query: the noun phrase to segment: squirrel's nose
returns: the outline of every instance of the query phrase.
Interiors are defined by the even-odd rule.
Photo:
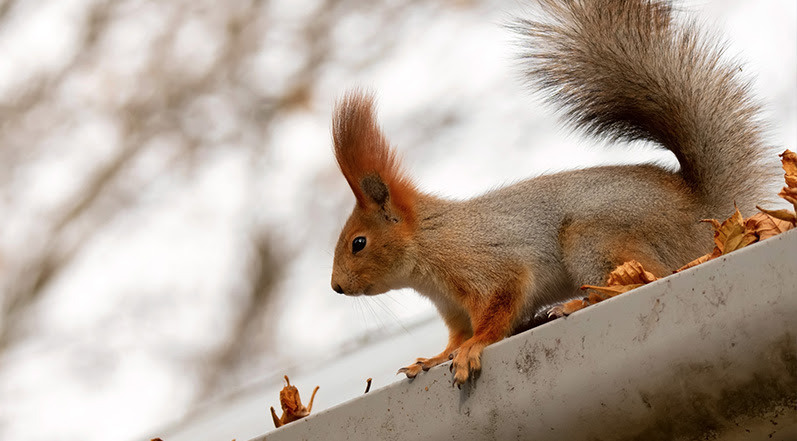
[[[333,283],[332,285],[332,289],[336,292],[340,294],[344,294],[344,291],[340,285],[336,283]]]

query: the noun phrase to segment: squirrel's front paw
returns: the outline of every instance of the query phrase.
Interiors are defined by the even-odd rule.
[[[461,347],[457,351],[450,369],[454,376],[453,384],[459,388],[482,369],[480,360],[481,354],[485,346],[481,344],[474,344],[470,345],[466,344]]]
[[[419,358],[411,365],[399,369],[397,374],[404,373],[409,378],[415,378],[420,371],[426,371],[435,366],[449,360],[451,357],[442,354],[431,358]]]
[[[421,360],[420,362],[420,358],[417,362],[408,366],[400,368],[397,372],[397,375],[402,373],[406,374],[407,378],[415,378],[420,371],[424,369]]]

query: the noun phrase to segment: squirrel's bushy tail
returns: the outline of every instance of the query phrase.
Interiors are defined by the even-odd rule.
[[[700,35],[695,25],[675,23],[670,2],[661,0],[537,0],[539,15],[533,18],[515,20],[514,27],[522,35],[527,74],[534,85],[546,93],[550,102],[562,108],[568,120],[588,133],[609,139],[654,141],[673,152],[681,166],[681,175],[702,203],[725,211],[735,200],[741,208],[748,210],[768,196],[764,192],[765,183],[773,177],[773,170],[763,165],[762,155],[766,154],[758,105],[751,99],[746,82],[740,78],[741,66],[721,60],[724,47],[714,39]]]

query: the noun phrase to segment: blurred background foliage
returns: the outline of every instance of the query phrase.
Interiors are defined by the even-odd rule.
[[[0,439],[128,439],[148,428],[180,417],[195,404],[241,386],[254,377],[313,356],[328,341],[315,334],[336,333],[352,314],[325,323],[289,310],[288,304],[307,309],[315,296],[329,297],[328,274],[335,237],[352,201],[329,153],[328,120],[333,99],[353,84],[373,85],[386,100],[386,124],[422,180],[461,197],[527,174],[531,161],[540,169],[585,165],[596,159],[589,153],[555,159],[526,152],[530,133],[542,125],[554,126],[553,117],[524,118],[517,109],[530,101],[510,74],[495,74],[494,64],[511,67],[512,46],[499,37],[504,2],[468,0],[301,0],[291,1],[3,0],[0,9]],[[793,58],[782,74],[787,78],[774,107],[787,119],[794,115]],[[477,161],[435,166],[450,155],[452,145],[481,157],[489,145],[490,165]],[[440,52],[472,56],[468,64],[452,65]],[[477,53],[500,39],[505,51],[486,56]],[[383,315],[400,322],[388,305],[383,312],[359,311],[360,316]],[[523,151],[529,157],[508,165],[505,156]],[[471,27],[478,31],[459,42],[459,31]],[[780,138],[794,142],[793,123]],[[53,415],[46,424],[36,424],[41,415]],[[342,331],[338,342],[357,332]],[[490,130],[501,125],[500,137]]]

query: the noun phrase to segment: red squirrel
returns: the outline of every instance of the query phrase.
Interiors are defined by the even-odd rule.
[[[357,201],[336,245],[331,283],[335,292],[352,296],[374,295],[409,286],[432,301],[449,329],[448,343],[441,353],[399,369],[409,377],[451,359],[455,385],[460,386],[480,370],[483,348],[527,327],[541,307],[577,297],[582,284],[601,284],[614,267],[634,258],[657,276],[663,276],[711,249],[711,237],[699,219],[728,217],[735,203],[746,212],[765,199],[767,180],[776,175],[761,160],[766,151],[758,106],[751,97],[738,65],[721,60],[722,45],[701,36],[693,24],[677,24],[669,0],[536,0],[539,14],[531,19],[516,19],[512,27],[520,35],[527,78],[577,129],[600,138],[626,141],[647,139],[673,152],[681,167],[676,172],[656,165],[602,166],[536,177],[495,190],[468,200],[449,200],[419,191],[403,168],[376,120],[373,95],[354,90],[337,102],[333,119],[333,141],[336,160]]]

